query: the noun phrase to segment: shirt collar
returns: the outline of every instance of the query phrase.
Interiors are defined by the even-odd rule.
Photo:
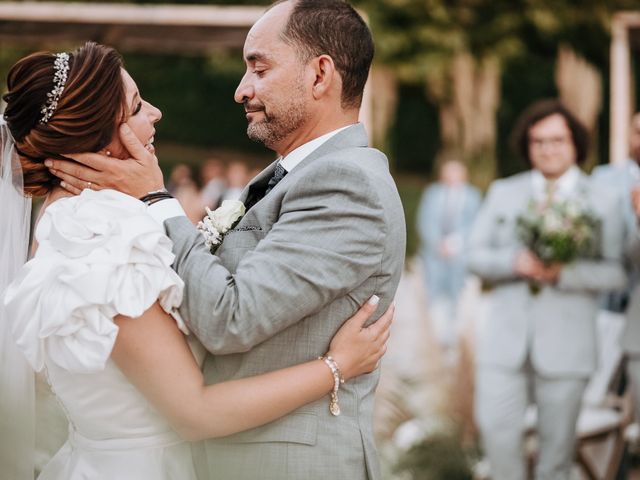
[[[574,165],[567,170],[562,176],[555,180],[554,187],[554,197],[558,199],[565,199],[572,196],[577,186],[580,175],[580,169]],[[543,199],[547,197],[547,191],[548,180],[537,170],[532,170],[532,176],[533,190],[535,198]]]
[[[353,125],[347,125],[349,126],[342,127],[316,138],[306,143],[301,145],[292,151],[285,157],[280,159],[280,163],[288,173],[310,154],[335,135],[341,131]]]
[[[630,158],[623,164],[627,171],[628,177],[633,180],[634,183],[640,181],[640,167],[636,161]]]

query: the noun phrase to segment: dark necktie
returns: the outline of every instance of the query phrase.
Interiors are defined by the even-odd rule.
[[[274,172],[274,174],[268,183],[265,192],[265,196],[283,179],[288,172],[285,169],[280,163],[278,163]]]
[[[259,201],[274,188],[277,183],[288,173],[280,163],[278,163],[271,178],[270,178],[266,187],[263,191],[264,183],[260,182],[260,184],[253,184],[249,189],[249,193],[245,204],[247,210],[249,209]]]

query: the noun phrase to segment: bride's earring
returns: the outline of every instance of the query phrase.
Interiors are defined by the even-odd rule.
[[[106,149],[105,154],[106,156],[110,157],[112,155],[111,151],[107,150]]]

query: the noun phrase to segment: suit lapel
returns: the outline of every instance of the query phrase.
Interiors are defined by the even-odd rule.
[[[359,123],[349,127],[338,133],[325,142],[312,152],[293,169],[292,171],[301,170],[316,159],[335,151],[347,148],[368,147],[368,139],[366,131],[361,123]]]
[[[368,137],[365,128],[360,122],[343,130],[332,137],[317,148],[306,157],[290,172],[284,177],[278,185],[285,185],[286,183],[295,179],[295,175],[316,159],[335,151],[347,148],[368,147]],[[278,160],[276,160],[253,179],[245,189],[241,195],[240,199],[248,209],[255,205],[266,188],[269,180],[274,174]]]
[[[260,193],[264,191],[270,179],[273,175],[279,159],[277,159],[268,166],[249,182],[243,191],[239,199],[246,207],[248,209],[256,203]]]
[[[514,195],[513,199],[509,203],[516,212],[516,217],[525,211],[530,202],[534,199],[532,171],[530,171],[523,175],[520,183],[515,190],[519,196]]]
[[[581,170],[577,181],[575,195],[578,196],[583,196],[587,198],[589,194],[589,177],[583,172]]]

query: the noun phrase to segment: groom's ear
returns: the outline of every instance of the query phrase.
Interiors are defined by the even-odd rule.
[[[312,66],[315,76],[312,88],[312,94],[315,100],[319,100],[328,95],[335,95],[336,91],[340,96],[341,83],[332,58],[328,55],[321,55],[312,60]]]

